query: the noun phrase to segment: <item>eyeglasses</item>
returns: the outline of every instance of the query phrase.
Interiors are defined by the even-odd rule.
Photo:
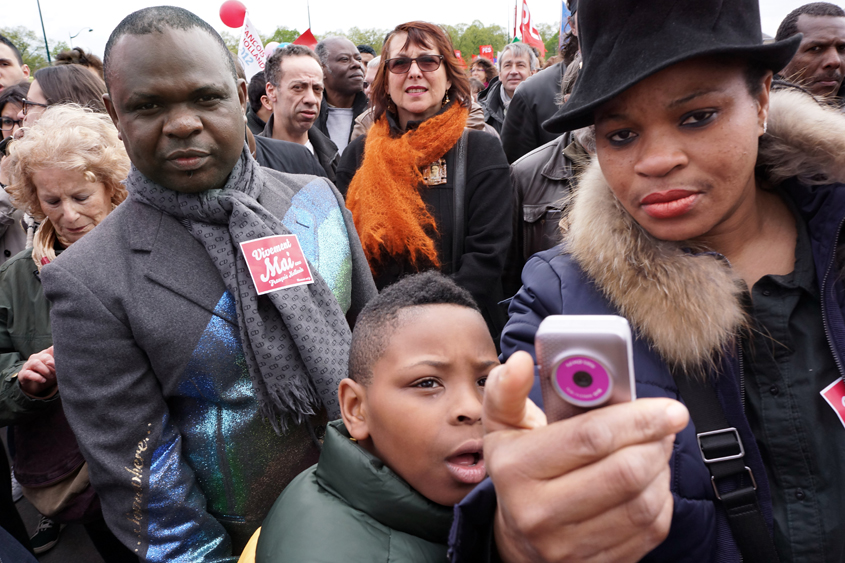
[[[385,63],[388,70],[395,74],[404,74],[409,72],[413,62],[416,62],[421,72],[433,72],[440,68],[444,57],[443,55],[424,55],[416,58],[400,57],[389,59]]]
[[[22,99],[23,109],[23,115],[27,115],[29,106],[36,106],[44,108],[48,108],[50,106],[47,104],[45,104],[31,101],[24,98]]]
[[[12,130],[16,126],[22,126],[22,120],[18,120],[7,117],[2,117],[0,120],[0,130],[8,131]]]

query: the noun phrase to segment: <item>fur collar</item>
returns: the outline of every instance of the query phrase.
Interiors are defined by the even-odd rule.
[[[729,346],[747,323],[740,299],[744,286],[723,258],[711,253],[689,253],[689,244],[657,240],[635,222],[611,193],[597,161],[593,161],[581,177],[567,216],[562,222],[567,250],[608,299],[631,323],[635,330],[650,343],[671,367],[702,375],[717,359],[723,348]],[[772,92],[767,134],[761,139],[758,163],[768,180],[775,184],[796,176],[809,185],[845,182],[845,115],[836,110],[818,105],[811,97],[796,91],[783,90]]]

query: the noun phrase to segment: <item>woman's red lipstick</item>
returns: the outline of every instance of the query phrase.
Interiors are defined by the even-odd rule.
[[[652,193],[641,200],[640,204],[644,211],[650,216],[657,219],[668,219],[678,217],[687,213],[695,203],[701,193],[678,189]]]

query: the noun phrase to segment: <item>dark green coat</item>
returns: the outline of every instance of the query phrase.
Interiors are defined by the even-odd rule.
[[[22,392],[17,381],[17,373],[29,356],[52,346],[49,303],[44,296],[41,282],[37,275],[37,269],[32,259],[32,250],[27,248],[0,266],[0,427],[24,422],[47,409],[55,408],[59,405],[58,394],[47,400],[31,399]]]
[[[447,543],[453,509],[429,501],[375,457],[352,441],[341,421],[330,422],[318,464],[301,473],[281,494],[263,523],[257,550],[256,563],[295,562],[302,563],[369,563],[386,562],[407,563],[447,562]]]

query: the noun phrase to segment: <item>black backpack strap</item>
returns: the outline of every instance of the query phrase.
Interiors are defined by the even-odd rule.
[[[756,495],[757,485],[752,471],[744,462],[745,449],[737,429],[729,425],[717,396],[714,385],[681,373],[674,378],[689,411],[696,429],[698,445],[704,462],[711,474],[711,483],[717,498],[726,510],[730,527],[744,562],[778,563],[779,559]],[[730,484],[737,481],[740,485],[731,491]]]
[[[465,129],[455,146],[456,150],[454,183],[453,188],[453,216],[452,273],[456,272],[460,263],[460,259],[464,253],[465,229],[465,204],[466,182],[467,152],[467,141],[468,131]]]

